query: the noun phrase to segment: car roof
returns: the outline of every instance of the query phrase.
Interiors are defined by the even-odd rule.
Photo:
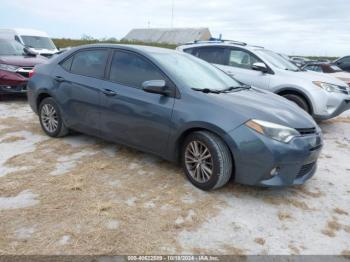
[[[191,48],[200,47],[214,46],[227,47],[236,47],[245,49],[253,51],[258,50],[264,49],[264,47],[260,46],[253,45],[249,45],[243,42],[227,40],[225,41],[200,41],[192,43],[188,43],[183,45],[178,46],[178,49],[182,50]]]
[[[126,44],[111,44],[108,43],[104,44],[91,44],[79,46],[71,49],[77,50],[89,48],[118,48],[132,51],[136,51],[144,53],[166,53],[177,52],[176,50],[151,46],[140,45]]]

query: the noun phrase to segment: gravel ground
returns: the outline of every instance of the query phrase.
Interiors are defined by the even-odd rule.
[[[24,98],[6,98],[0,104],[0,254],[187,254],[191,253],[230,254],[350,254],[350,112],[330,121],[326,121],[321,124],[325,140],[325,145],[316,175],[304,186],[277,190],[248,187],[231,184],[223,189],[208,193],[197,190],[187,180],[179,167],[152,156],[89,136],[74,134],[62,139],[50,139],[41,131],[37,118],[31,111]]]

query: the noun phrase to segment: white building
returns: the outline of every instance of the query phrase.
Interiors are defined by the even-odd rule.
[[[147,29],[133,29],[121,40],[131,41],[135,41],[153,43],[181,44],[198,40],[207,40],[211,38],[211,34],[208,28],[151,28]]]

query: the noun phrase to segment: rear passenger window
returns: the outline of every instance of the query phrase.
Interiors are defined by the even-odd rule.
[[[195,48],[188,48],[183,50],[185,53],[192,54],[194,49]]]
[[[197,52],[197,56],[202,59],[210,63],[217,64],[225,64],[225,50],[224,48],[216,47],[202,47],[204,48],[199,48]]]
[[[71,57],[63,62],[62,64],[61,62],[61,66],[67,71],[70,71],[73,59],[73,56]]]
[[[132,53],[119,51],[115,51],[113,57],[111,64],[110,75],[109,79],[114,82],[137,88],[142,88],[142,83],[146,81],[153,80],[166,80],[158,69],[153,64],[137,55]]]
[[[74,57],[71,66],[71,70],[70,70],[72,73],[91,77],[99,78],[103,78],[104,76],[105,68],[108,56],[108,50],[87,50],[85,51],[81,51],[74,55]]]

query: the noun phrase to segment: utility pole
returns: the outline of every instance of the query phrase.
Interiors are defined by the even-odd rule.
[[[173,24],[174,14],[174,0],[171,0],[171,28],[173,28]]]

